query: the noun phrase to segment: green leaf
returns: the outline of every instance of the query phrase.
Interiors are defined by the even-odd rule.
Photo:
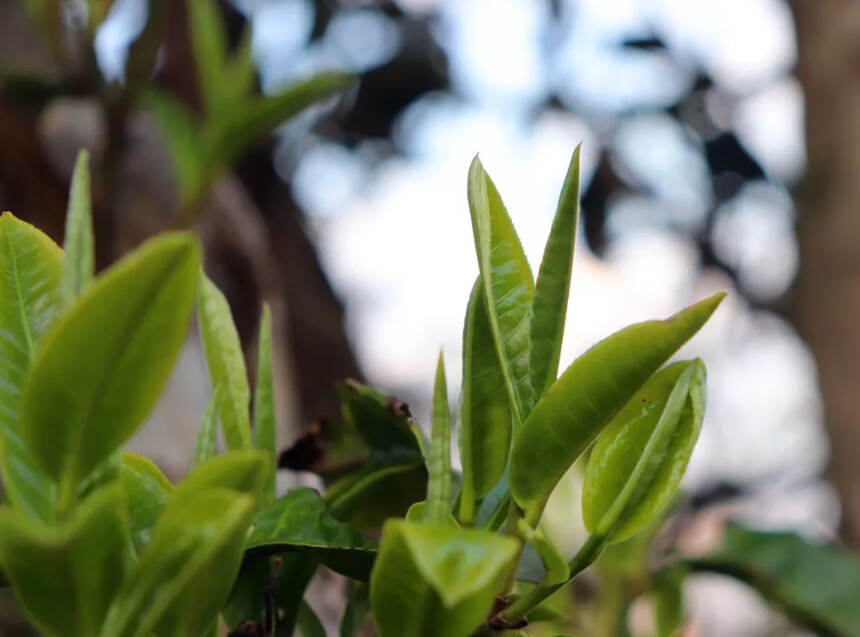
[[[317,492],[309,488],[300,488],[291,491],[267,508],[258,513],[254,521],[254,529],[245,546],[246,560],[255,560],[265,556],[294,551],[310,553],[318,560],[338,572],[354,579],[367,580],[376,554],[376,547],[348,525],[334,519],[326,510],[325,504]]]
[[[428,515],[427,501],[421,501],[415,503],[410,506],[404,518],[407,522],[414,523],[419,523],[442,524],[451,526],[457,528],[461,526],[450,512],[446,512],[442,520],[438,521],[431,520]]]
[[[78,155],[73,175],[65,229],[64,252],[60,285],[60,299],[62,307],[67,308],[77,300],[93,280],[95,263],[91,196],[90,189],[89,156],[86,150],[81,150]]]
[[[473,286],[467,309],[463,338],[463,376],[460,407],[459,430],[460,456],[463,474],[459,516],[463,524],[470,525],[474,521],[476,501],[484,497],[500,479],[506,467],[511,435],[511,416],[507,394],[498,390],[505,382],[494,343],[485,304],[483,286],[479,278]]]
[[[381,466],[370,464],[356,474],[345,477],[332,484],[325,494],[325,498],[332,516],[357,528],[364,529],[376,528],[386,519],[392,517],[402,517],[413,503],[423,500],[426,494],[427,478],[426,466],[423,461]]]
[[[110,9],[113,4],[114,0],[88,0],[89,25],[88,29],[90,36],[90,40],[92,40],[98,28],[107,16]]]
[[[179,205],[180,209],[191,205],[201,197],[207,188],[211,173],[206,163],[199,125],[186,105],[176,97],[164,91],[149,87],[141,95],[141,103],[152,115],[163,131],[163,135],[177,180]]]
[[[354,77],[345,73],[325,72],[294,84],[276,95],[251,98],[238,107],[223,111],[216,120],[209,122],[204,135],[206,142],[206,157],[218,167],[225,167],[249,146],[271,132],[286,120],[313,104],[338,92],[354,81]]]
[[[302,600],[299,609],[297,620],[297,625],[302,637],[327,637],[325,629],[321,621],[312,608],[308,605],[306,601]]]
[[[539,582],[543,586],[552,586],[566,582],[569,576],[569,571],[567,563],[555,546],[540,529],[532,529],[524,520],[520,519],[517,527],[521,537],[532,545],[540,557],[544,568],[543,579]]]
[[[405,404],[381,393],[368,386],[348,379],[339,388],[343,417],[356,431],[373,456],[380,457],[424,461],[415,425]]]
[[[255,498],[227,488],[196,489],[189,498],[177,487],[152,533],[152,537],[136,565],[117,592],[101,633],[101,637],[149,637],[156,631],[159,637],[196,635],[209,627],[226,600],[239,569],[244,538],[253,516]]]
[[[33,623],[42,634],[66,637],[91,637],[98,634],[109,605],[121,583],[131,560],[127,538],[128,531],[120,488],[113,486],[101,490],[83,502],[70,519],[56,527],[48,528],[36,525],[18,512],[8,509],[0,510],[0,560],[5,574],[10,580],[18,602]]]
[[[514,499],[525,512],[527,521],[532,525],[536,523],[553,488],[571,465],[592,442],[600,431],[633,396],[655,371],[706,322],[726,294],[719,293],[687,308],[664,321],[650,321],[629,326],[601,341],[572,363],[540,400],[525,423],[515,432],[511,455],[511,488]]]
[[[663,369],[651,378],[600,433],[590,454],[584,480],[582,501],[583,519],[588,530],[593,533],[609,531],[612,542],[622,541],[640,530],[662,511],[672,498],[680,482],[699,434],[704,414],[706,372],[703,363],[697,359],[691,362],[680,362]],[[604,518],[612,509],[616,509],[612,522],[605,522]],[[620,497],[626,502],[617,503]],[[604,529],[604,524],[612,527]]]
[[[477,256],[489,319],[510,402],[515,423],[522,423],[536,401],[529,374],[531,305],[534,294],[534,280],[514,227],[495,186],[476,157],[471,164],[468,181],[468,196]]]
[[[58,300],[62,252],[50,238],[31,225],[19,220],[7,212],[0,216],[0,329],[0,431],[2,435],[0,458],[5,494],[14,505],[32,519],[47,522],[53,520],[53,504],[55,488],[23,441],[20,426],[20,394],[37,346],[55,316]]]
[[[697,571],[714,572],[733,577],[750,585],[766,599],[785,612],[799,624],[823,635],[854,637],[860,634],[860,607],[857,603],[857,593],[860,589],[860,558],[837,545],[815,543],[793,532],[773,532],[753,530],[731,521],[726,527],[721,548],[705,557],[685,560],[685,564]]]
[[[428,460],[427,511],[428,522],[441,523],[447,518],[450,509],[451,491],[450,422],[450,417],[443,357],[440,350],[436,371],[433,398],[431,449]]]
[[[263,491],[261,502],[265,504],[271,503],[275,496],[276,427],[274,393],[272,367],[272,350],[271,317],[269,306],[265,304],[263,310],[260,325],[259,345],[257,359],[258,363],[254,396],[254,443],[256,448],[268,452],[272,460],[271,469]]]
[[[217,432],[217,408],[221,399],[221,385],[217,385],[213,390],[212,395],[207,405],[199,427],[195,447],[192,468],[209,459],[216,455]]]
[[[367,616],[370,609],[369,590],[368,585],[360,582],[354,582],[351,586],[347,599],[347,603],[341,620],[339,632],[340,637],[355,637],[365,622]]]
[[[167,503],[173,487],[161,471],[153,462],[142,456],[131,453],[123,453],[120,474],[121,483],[130,525],[131,535],[135,550],[139,554],[149,542],[152,530]]]
[[[251,448],[251,439],[249,409],[250,403],[250,392],[244,358],[240,341],[226,298],[210,279],[201,271],[198,295],[198,321],[212,387],[221,386],[221,397],[218,411],[226,445],[229,450]]]
[[[222,84],[228,49],[226,29],[218,7],[213,0],[196,0],[187,4],[188,10],[191,40],[197,79],[208,113],[215,113],[221,108],[223,99]]]
[[[380,550],[371,578],[371,604],[380,637],[467,637],[487,618],[495,596],[503,587],[517,553],[518,543],[511,538],[476,529],[459,529],[450,527],[408,523],[398,520],[390,520],[385,524]]]
[[[196,492],[214,488],[224,488],[255,496],[258,495],[266,478],[270,462],[267,454],[256,450],[242,450],[229,452],[212,458],[199,465],[175,488],[174,499],[187,496],[193,498]]]
[[[576,235],[579,213],[579,189],[580,143],[574,151],[560,196],[556,213],[540,266],[532,305],[530,367],[532,385],[538,398],[551,386],[557,376],[567,308]]]
[[[60,482],[61,508],[74,502],[78,483],[133,434],[152,408],[167,380],[186,334],[194,296],[195,277],[199,262],[199,250],[192,236],[174,232],[149,241],[109,269],[88,288],[80,299],[55,322],[39,347],[22,394],[22,431],[25,441],[48,475]]]
[[[236,100],[245,96],[254,89],[255,77],[255,68],[253,59],[252,36],[253,36],[251,22],[247,22],[233,55],[227,62],[221,73],[221,91],[224,96]]]
[[[683,569],[679,569],[660,578],[655,584],[655,589],[653,593],[653,599],[655,614],[656,637],[676,637],[682,634],[685,618],[683,587],[683,579],[684,573]]]

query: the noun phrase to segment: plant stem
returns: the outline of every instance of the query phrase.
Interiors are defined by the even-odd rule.
[[[592,534],[568,564],[569,576],[566,582],[549,586],[537,586],[515,600],[501,615],[501,619],[508,625],[514,624],[525,618],[528,613],[544,600],[573,579],[595,561],[605,545],[606,539],[605,535]]]

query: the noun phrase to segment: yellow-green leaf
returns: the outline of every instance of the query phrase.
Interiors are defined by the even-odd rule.
[[[452,483],[450,449],[450,417],[447,396],[447,387],[442,353],[440,352],[437,364],[433,397],[432,430],[430,455],[427,462],[428,470],[427,501],[427,520],[432,523],[442,523],[449,515]]]
[[[90,188],[89,156],[86,150],[81,150],[78,155],[73,175],[65,227],[64,252],[60,285],[60,298],[63,309],[69,307],[83,292],[93,279],[95,262],[91,196]]]
[[[272,462],[269,476],[266,482],[262,496],[262,504],[267,504],[273,501],[275,494],[276,427],[274,393],[272,367],[272,350],[271,313],[267,303],[263,309],[260,325],[259,341],[257,359],[257,368],[253,415],[254,419],[254,446],[258,449],[266,451],[270,455]]]
[[[151,536],[151,532],[168,500],[173,487],[158,467],[149,459],[133,453],[123,453],[120,469],[120,478],[129,519],[131,535],[135,550],[139,554],[147,544]]]

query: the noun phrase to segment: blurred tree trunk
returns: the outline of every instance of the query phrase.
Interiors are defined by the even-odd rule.
[[[793,317],[802,335],[808,340],[817,361],[827,426],[831,443],[831,476],[838,490],[843,510],[842,537],[853,546],[860,547],[860,4],[854,0],[792,0],[799,45],[798,75],[805,91],[808,174],[799,193],[798,235],[800,246],[800,269],[793,298]]]

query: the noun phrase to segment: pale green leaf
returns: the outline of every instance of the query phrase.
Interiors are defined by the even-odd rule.
[[[433,398],[431,449],[427,464],[428,468],[427,501],[427,517],[429,522],[442,523],[449,514],[451,494],[450,417],[447,395],[447,388],[443,357],[440,350],[436,371]]]
[[[198,321],[212,387],[221,386],[221,393],[218,411],[225,442],[228,449],[251,449],[251,439],[249,409],[250,405],[250,392],[244,358],[240,341],[227,301],[222,292],[201,271],[197,307]]]
[[[7,212],[0,216],[0,430],[2,437],[0,456],[5,494],[14,505],[33,519],[48,523],[53,517],[54,486],[24,442],[20,425],[20,394],[37,346],[57,312],[62,253],[50,238],[31,225],[19,220]]]
[[[60,299],[63,309],[67,308],[78,299],[93,280],[95,260],[89,162],[89,155],[86,150],[81,150],[78,155],[73,175],[65,227],[64,252],[60,285]]]
[[[538,398],[551,386],[557,376],[569,295],[572,266],[579,213],[579,170],[581,144],[573,153],[560,196],[556,213],[546,245],[538,274],[532,306],[531,331],[530,371],[533,388]]]
[[[262,504],[269,504],[275,497],[276,423],[276,418],[272,366],[272,352],[271,313],[268,305],[264,305],[260,325],[259,343],[258,347],[256,383],[254,395],[254,444],[256,448],[267,452],[272,460],[271,470],[262,495]]]
[[[570,466],[593,441],[602,429],[659,367],[705,323],[725,295],[720,293],[687,308],[663,321],[650,321],[630,326],[603,340],[577,359],[543,396],[524,424],[515,432],[510,464],[512,493],[531,525],[536,523],[552,490]]]
[[[221,399],[221,384],[213,388],[212,395],[205,409],[203,417],[199,426],[195,446],[192,468],[216,455],[217,431],[218,417],[217,413],[219,403]]]

